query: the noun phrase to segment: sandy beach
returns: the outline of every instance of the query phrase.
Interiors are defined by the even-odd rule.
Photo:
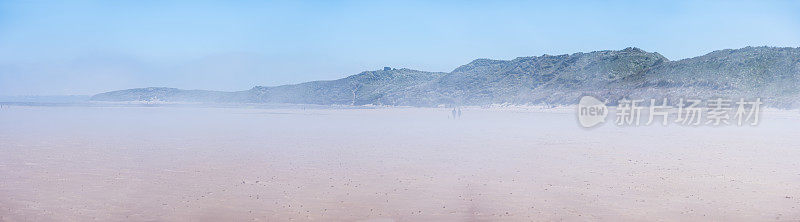
[[[0,109],[0,221],[420,221],[800,221],[800,116],[797,111],[775,111],[764,113],[759,126],[689,127],[678,126],[618,127],[608,123],[589,130],[579,127],[574,112],[548,112],[539,110],[467,108],[457,121],[449,117],[449,109],[421,108],[356,109],[136,107],[39,107],[11,106]]]

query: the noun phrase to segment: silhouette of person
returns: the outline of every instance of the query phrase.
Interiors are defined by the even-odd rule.
[[[456,119],[457,115],[456,117],[457,113],[456,108],[454,108],[451,112],[453,119]]]
[[[462,111],[460,107],[459,107],[457,111],[458,118],[460,119],[461,115],[462,115]]]

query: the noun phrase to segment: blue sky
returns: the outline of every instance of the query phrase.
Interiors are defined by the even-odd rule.
[[[0,95],[63,95],[90,94],[119,89],[154,86],[174,87],[188,89],[245,90],[257,85],[276,85],[338,78],[387,66],[447,72],[476,58],[511,59],[517,57],[623,48],[633,46],[659,53],[674,60],[701,55],[714,50],[750,46],[800,46],[800,3],[789,1],[614,1],[610,2],[578,1],[311,1],[29,1],[0,0]]]

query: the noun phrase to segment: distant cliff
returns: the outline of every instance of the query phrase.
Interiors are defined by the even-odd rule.
[[[628,48],[617,51],[610,50],[566,55],[525,57],[508,60],[477,59],[448,73],[386,68],[381,70],[364,72],[341,79],[329,81],[315,81],[298,84],[269,87],[258,86],[246,91],[227,92],[165,88],[148,88],[132,89],[102,93],[91,97],[95,101],[149,101],[227,103],[274,103],[362,105],[366,104],[422,106],[451,105],[481,105],[501,103],[522,104],[575,104],[581,95],[593,95],[613,101],[623,98],[647,99],[654,98],[705,98],[718,97],[741,98],[761,98],[769,105],[780,107],[800,107],[800,48],[747,47],[741,49],[716,51],[702,56],[675,61],[671,61],[660,54],[647,52],[637,48]]]

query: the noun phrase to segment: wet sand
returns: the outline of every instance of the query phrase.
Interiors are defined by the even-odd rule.
[[[146,107],[11,107],[0,111],[0,221],[462,221],[599,221],[800,221],[800,118],[796,111],[763,114],[759,127],[618,127],[607,124],[588,131],[579,127],[572,112],[465,109],[460,120],[448,119],[449,109],[392,108],[388,109],[276,109]]]

